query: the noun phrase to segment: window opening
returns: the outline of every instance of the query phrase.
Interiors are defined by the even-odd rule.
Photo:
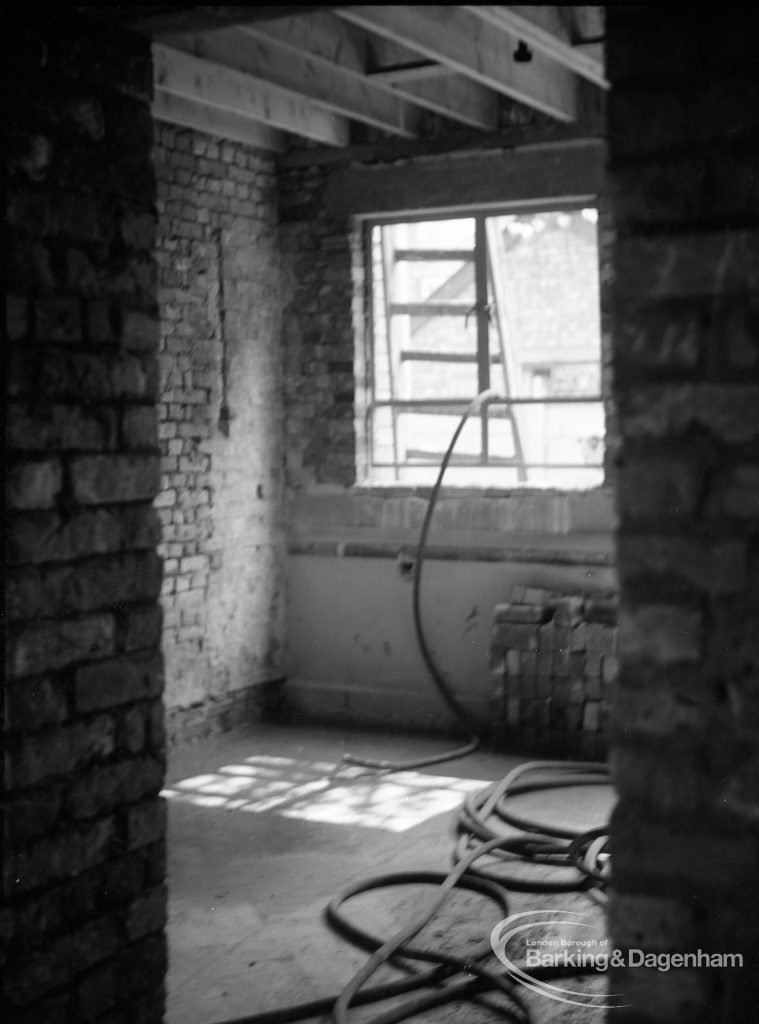
[[[600,388],[600,326],[595,208],[547,210],[371,224],[369,229],[371,274],[371,388],[366,412],[369,444],[369,482],[432,483],[457,421],[474,395],[490,387],[500,396],[468,421],[450,464],[448,481],[462,485],[584,488],[603,483],[604,414]]]

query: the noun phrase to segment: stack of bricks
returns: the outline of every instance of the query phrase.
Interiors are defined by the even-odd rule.
[[[154,152],[159,214],[157,253],[161,317],[159,435],[161,454],[161,492],[156,503],[162,527],[165,674],[168,742],[209,734],[255,716],[257,686],[283,675],[284,625],[284,536],[279,263],[276,234],[277,213],[273,154],[169,124],[156,124]]]
[[[318,484],[349,486],[356,481],[356,426],[354,422],[356,388],[364,384],[362,371],[355,372],[363,353],[363,288],[365,275],[362,232],[352,229],[348,219],[331,217],[326,211],[327,169],[314,167],[283,170],[279,175],[280,236],[283,308],[283,338],[285,353],[286,452],[288,485],[295,488]]]
[[[602,757],[606,754],[609,705],[618,673],[616,616],[618,603],[613,595],[596,596],[563,595],[536,588],[514,587],[509,604],[496,605],[491,636],[491,669],[493,685],[494,741],[516,752],[558,756]]]
[[[3,1019],[8,1024],[61,1024],[96,1021],[100,1024],[158,1024],[163,1012],[165,893],[164,806],[159,796],[164,772],[160,606],[161,563],[156,554],[158,523],[151,504],[159,485],[156,420],[158,326],[153,256],[155,187],[151,163],[150,62],[147,43],[98,33],[68,9],[60,22],[50,13],[17,9],[6,57],[8,80],[13,83],[8,179],[9,256],[7,310],[7,630],[5,712],[4,902],[0,915]]]
[[[617,1021],[698,1022],[755,1020],[759,997],[759,562],[759,200],[756,169],[759,156],[759,84],[754,39],[742,17],[723,19],[716,36],[712,10],[692,8],[686,23],[675,8],[609,6],[607,12],[610,189],[617,228],[614,292],[615,383],[622,441],[619,463],[620,682],[613,715],[611,761],[620,797],[612,822],[613,897],[610,908],[611,945],[651,952],[730,952],[743,955],[743,969],[661,971],[654,968],[619,969],[609,986],[629,1008],[613,1012]]]

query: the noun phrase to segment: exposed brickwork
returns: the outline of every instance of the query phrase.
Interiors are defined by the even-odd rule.
[[[6,57],[13,96],[10,114],[7,403],[7,644],[5,726],[4,902],[1,917],[4,1022],[157,1024],[163,1017],[165,825],[159,792],[164,774],[163,673],[159,644],[161,561],[155,552],[160,526],[151,504],[159,484],[155,405],[158,348],[156,278],[153,258],[155,185],[150,155],[151,139],[149,46],[142,40],[106,35],[68,10],[61,22],[47,10],[27,16],[18,8]],[[158,826],[132,838],[131,821],[137,811],[153,816]]]
[[[512,593],[510,603],[496,606],[491,634],[491,674],[493,689],[494,736],[499,745],[506,744],[509,750],[552,756],[568,755],[597,760],[607,751],[609,707],[618,673],[617,642],[617,601],[613,595],[586,596],[559,594],[535,588],[516,587]]]
[[[242,700],[241,690],[283,675],[282,498],[281,409],[282,370],[279,349],[279,271],[276,238],[276,200],[272,155],[187,130],[158,124],[155,151],[159,212],[158,253],[161,314],[160,401],[161,492],[156,503],[163,528],[161,554],[165,557],[163,638],[171,737],[194,733],[197,716],[219,719]],[[147,330],[143,321],[130,325],[136,348]],[[137,418],[128,423],[134,438],[148,426]],[[180,723],[182,708],[188,712],[187,728]],[[251,698],[246,705],[252,711],[257,703]]]
[[[362,231],[352,229],[347,218],[330,218],[324,201],[329,172],[317,167],[287,171],[278,175],[280,202],[283,315],[282,335],[285,355],[286,451],[288,484],[295,488],[316,484],[352,485],[356,479],[356,427],[354,423],[354,399],[357,387],[364,383],[360,369],[363,352],[363,285],[365,276]]]
[[[621,1022],[741,1021],[753,1017],[759,1004],[759,882],[759,790],[759,643],[757,534],[759,501],[758,419],[759,344],[756,326],[758,205],[755,168],[759,154],[759,79],[742,19],[722,25],[717,42],[712,18],[702,10],[683,23],[679,10],[607,7],[607,55],[612,88],[609,107],[610,185],[618,236],[614,259],[614,357],[622,442],[619,461],[620,683],[613,716],[612,763],[621,797],[613,821],[612,852],[616,893],[611,908],[612,944],[651,950],[741,952],[744,969],[661,975],[654,970],[621,971],[609,984],[631,1007],[614,1013]]]
[[[253,721],[277,722],[282,721],[287,712],[285,700],[286,694],[285,680],[278,679],[268,683],[262,683],[221,696],[189,708],[176,707],[167,711],[165,726],[168,744],[179,744],[213,736]]]

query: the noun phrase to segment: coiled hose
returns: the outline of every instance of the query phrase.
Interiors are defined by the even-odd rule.
[[[525,1024],[531,1019],[518,990],[504,972],[484,963],[494,955],[488,939],[464,957],[416,946],[411,941],[440,909],[455,886],[470,889],[490,899],[500,917],[509,916],[511,891],[546,893],[583,891],[602,902],[608,878],[604,828],[584,832],[527,819],[515,813],[508,802],[514,797],[538,790],[609,783],[608,770],[604,764],[537,761],[516,766],[505,778],[468,797],[457,816],[458,839],[453,853],[454,867],[447,875],[432,871],[402,871],[374,876],[346,886],[331,899],[324,913],[329,924],[339,934],[372,955],[340,994],[224,1022],[228,1024],[286,1024],[332,1012],[333,1024],[348,1024],[348,1009],[409,995],[408,999],[371,1018],[371,1024],[394,1024],[436,1006],[464,999],[480,1000],[487,992],[498,991],[509,1000],[497,1010],[503,1019]],[[438,891],[424,911],[412,923],[386,941],[359,926],[348,917],[344,908],[352,898],[370,891],[407,884],[438,885]],[[562,879],[531,878],[511,872],[519,864],[562,869]],[[589,974],[586,967],[521,968],[534,978]],[[408,975],[380,985],[364,987],[373,974],[387,962]],[[487,856],[494,862],[487,867],[476,867],[476,861]],[[433,965],[420,970],[416,965],[420,961]]]
[[[348,1024],[348,1009],[414,993],[420,993],[371,1018],[371,1024],[394,1024],[445,1003],[466,999],[478,1000],[493,989],[506,996],[506,1006],[498,1006],[499,1018],[525,1024],[530,1020],[529,1012],[512,981],[505,974],[483,962],[493,954],[489,939],[465,957],[414,946],[410,942],[437,913],[455,886],[471,889],[491,898],[505,918],[509,914],[509,891],[546,893],[584,891],[601,905],[609,875],[606,826],[583,831],[532,821],[515,814],[508,803],[512,797],[538,789],[608,784],[609,776],[606,764],[591,762],[534,761],[518,766],[500,781],[467,798],[459,811],[453,869],[448,873],[403,871],[375,876],[344,888],[332,898],[324,913],[329,924],[341,935],[371,953],[369,959],[338,995],[226,1021],[222,1024],[286,1024],[332,1012],[333,1024]],[[420,652],[437,690],[457,721],[473,731],[467,745],[432,757],[402,761],[377,760],[343,755],[342,762],[385,771],[410,770],[466,756],[479,747],[479,727],[448,686],[427,642],[421,616],[421,581],[430,524],[443,479],[455,446],[469,416],[496,393],[488,390],[479,394],[466,409],[449,444],[430,496],[419,537],[413,582],[413,619]],[[384,941],[349,921],[342,908],[353,897],[372,890],[407,884],[435,884],[439,890],[424,912],[394,936]],[[526,878],[509,870],[517,863],[549,866],[566,871],[561,878]],[[386,962],[406,972],[408,976],[366,989],[364,984]],[[521,968],[533,978],[589,974],[585,967]],[[474,866],[484,856],[494,861],[487,867]],[[422,970],[414,966],[418,960],[435,965]]]

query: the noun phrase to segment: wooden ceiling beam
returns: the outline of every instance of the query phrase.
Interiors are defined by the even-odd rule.
[[[568,22],[574,9],[542,6],[503,6],[473,5],[462,8],[492,27],[510,33],[536,52],[540,53],[580,76],[604,88],[608,88],[603,62],[589,52],[579,48],[573,37],[571,26]]]
[[[513,151],[568,149],[576,146],[603,145],[606,134],[606,119],[598,113],[571,124],[554,121],[548,124],[509,126],[490,133],[469,129],[425,139],[403,140],[392,138],[370,143],[353,144],[341,149],[331,148],[290,150],[279,158],[278,164],[282,169],[315,166],[336,166],[356,163],[393,162],[412,160],[417,157],[455,153],[487,152],[492,150]]]
[[[171,109],[183,110],[186,106],[167,100],[166,95],[206,108],[210,119],[225,112],[229,124],[235,118],[289,132],[327,145],[344,146],[349,142],[348,123],[299,95],[279,88],[268,82],[157,43],[152,43],[155,91],[164,94],[159,109],[167,113]]]
[[[366,38],[334,15],[321,14],[307,17],[281,19],[240,29],[247,35],[283,46],[301,57],[305,55],[322,68],[326,64],[383,93],[443,115],[468,126],[491,130],[496,127],[498,119],[498,100],[493,93],[478,83],[467,80],[434,63],[435,77],[418,81],[367,72],[367,64],[377,56],[377,47],[371,47]],[[396,60],[415,55],[396,46],[392,55]],[[383,51],[384,60],[391,55]]]
[[[409,138],[418,136],[420,128],[420,112],[401,98],[390,94],[353,74],[347,74],[344,68],[299,52],[271,38],[260,37],[242,28],[226,28],[203,34],[163,36],[161,41],[175,49],[252,76],[273,86],[293,92],[318,104],[336,116],[351,118],[375,126],[388,133]]]
[[[436,61],[424,57],[414,50],[404,46],[391,39],[372,33],[362,32],[367,54],[366,70],[369,75],[382,77],[389,81],[408,81],[450,74],[450,69]],[[340,19],[334,13],[331,20],[340,22],[348,28],[356,29]]]
[[[153,117],[159,121],[207,133],[214,136],[244,143],[251,146],[281,153],[285,151],[285,138],[282,133],[268,126],[255,121],[234,111],[211,107],[191,98],[175,95],[156,88],[151,107]]]
[[[450,74],[444,76],[393,82],[393,89],[400,95],[430,110],[468,126],[489,131],[497,129],[499,117],[499,98],[495,93],[481,85],[457,74]]]
[[[348,25],[331,13],[323,12],[306,16],[294,17],[289,15],[270,22],[247,25],[242,29],[246,35],[275,42],[298,54],[307,54],[312,58],[327,62],[347,72],[364,77],[367,59],[367,43],[365,34]],[[289,8],[282,9],[289,12]]]
[[[425,6],[367,5],[341,8],[336,12],[344,20],[395,41],[489,88],[563,121],[576,120],[578,105],[576,76],[566,68],[537,51],[526,64],[513,59],[519,39],[505,31],[498,29],[460,7],[435,5]]]
[[[367,70],[367,76],[374,80],[393,85],[408,82],[414,82],[451,74],[450,70],[437,62],[424,59],[417,59],[372,67]]]
[[[427,160],[365,165],[353,163],[342,166],[329,175],[324,198],[325,211],[338,216],[371,216],[435,213],[470,210],[478,206],[488,205],[502,210],[510,204],[564,204],[569,201],[591,206],[604,186],[605,152],[602,140],[587,140],[583,146],[578,139],[577,145],[525,150],[458,152],[436,161]]]

